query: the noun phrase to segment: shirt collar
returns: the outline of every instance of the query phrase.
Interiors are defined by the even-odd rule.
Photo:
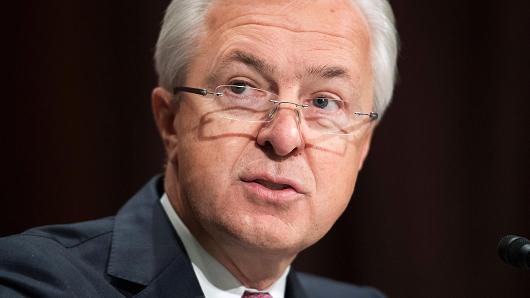
[[[221,264],[203,248],[187,228],[173,208],[166,193],[164,193],[160,200],[164,210],[168,217],[173,227],[184,245],[186,251],[191,261],[193,269],[201,287],[206,297],[233,298],[240,298],[245,291],[257,292],[258,290],[246,288]],[[272,284],[269,288],[260,292],[268,292],[273,298],[284,298],[287,275],[290,269],[290,265],[277,281]]]

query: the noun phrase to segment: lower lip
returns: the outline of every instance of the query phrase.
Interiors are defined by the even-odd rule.
[[[245,189],[250,193],[251,197],[259,200],[276,204],[282,204],[297,200],[303,195],[297,192],[292,188],[277,190],[270,189],[258,183],[254,182],[243,182]]]

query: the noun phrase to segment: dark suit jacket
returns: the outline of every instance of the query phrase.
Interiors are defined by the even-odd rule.
[[[20,234],[0,239],[0,297],[130,297],[204,297],[182,243],[178,237],[159,202],[162,192],[162,176],[154,178],[128,202],[121,209],[116,216],[82,223],[49,226],[32,229]],[[297,273],[292,270],[287,277],[286,298],[307,297],[383,297],[381,293],[371,288],[358,287],[302,273]]]

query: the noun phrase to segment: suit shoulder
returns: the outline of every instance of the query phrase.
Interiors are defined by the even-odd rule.
[[[50,240],[58,243],[67,248],[70,248],[81,244],[87,241],[112,232],[114,217],[107,217],[101,219],[69,224],[51,225],[33,228],[26,231],[18,235],[14,235],[10,237],[22,237],[27,238],[26,241],[40,241],[37,239],[41,238],[41,241]]]
[[[105,245],[108,247],[112,231],[112,217],[99,220],[65,225],[47,226],[31,229],[20,234],[8,236],[0,239],[0,297],[74,297],[78,292],[97,297],[102,295],[86,280],[100,280],[106,263]]]
[[[342,297],[365,298],[385,298],[386,296],[376,289],[371,287],[361,286],[356,286],[351,284],[330,279],[306,273],[302,273],[298,272],[297,275],[303,287],[307,293],[311,293],[312,297]]]
[[[94,253],[102,250],[110,245],[110,241],[112,234],[112,226],[113,218],[110,217],[97,220],[63,225],[52,225],[39,227],[28,230],[22,233],[0,238],[0,255],[2,256],[0,264],[0,269],[9,270],[26,266],[30,266],[33,268],[40,267],[48,270],[65,265],[70,266],[83,263],[92,265],[104,263],[106,254],[104,253]],[[101,257],[95,258],[100,255]]]

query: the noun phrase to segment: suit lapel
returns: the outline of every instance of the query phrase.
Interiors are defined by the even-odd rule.
[[[158,297],[163,298],[168,297],[199,298],[205,298],[187,258],[176,258],[159,275],[141,292],[136,297]]]
[[[296,273],[294,270],[290,270],[289,275],[288,273],[287,280],[285,294],[285,298],[305,298],[309,297],[302,286]]]
[[[169,297],[196,298],[204,296],[183,245],[170,223],[159,201],[163,191],[163,179],[160,175],[153,179],[125,204],[116,215],[107,272],[110,276],[141,285],[146,287],[134,297],[157,297],[162,298]],[[308,298],[307,294],[304,290],[295,271],[291,270],[287,277],[285,298]]]
[[[162,194],[163,178],[159,176],[154,178],[131,199],[116,215],[111,247],[111,251],[107,268],[107,273],[114,277],[145,286],[144,290],[139,293],[138,297],[204,297],[194,272],[191,263],[181,243],[169,221],[159,201]]]

